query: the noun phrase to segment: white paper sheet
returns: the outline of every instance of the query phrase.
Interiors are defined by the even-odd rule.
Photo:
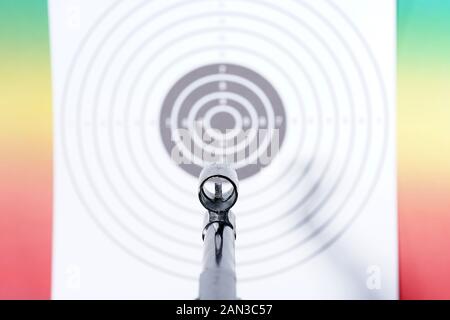
[[[49,6],[53,79],[55,152],[55,185],[53,269],[53,299],[95,298],[192,299],[197,297],[202,250],[201,232],[203,210],[198,202],[196,177],[172,162],[162,137],[167,124],[162,109],[171,89],[185,75],[205,66],[222,66],[225,74],[237,65],[252,81],[251,70],[266,80],[283,102],[274,110],[256,110],[256,119],[242,115],[242,125],[249,121],[262,125],[271,121],[284,128],[285,134],[279,152],[269,166],[241,180],[239,201],[234,209],[237,219],[236,258],[239,296],[243,299],[394,299],[398,298],[397,253],[395,127],[395,64],[396,4],[394,0],[373,1],[365,0],[255,1],[251,0],[127,1],[50,0]]]

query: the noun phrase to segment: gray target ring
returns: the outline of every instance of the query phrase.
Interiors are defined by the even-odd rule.
[[[203,131],[207,137],[215,138],[219,142],[226,143],[225,139],[221,137],[220,133],[225,134],[233,152],[244,152],[249,155],[249,164],[240,164],[235,161],[227,161],[235,165],[238,175],[241,180],[256,174],[267,164],[260,161],[251,154],[250,145],[257,138],[258,152],[261,154],[272,147],[272,137],[269,130],[277,130],[277,149],[281,148],[286,133],[285,120],[286,116],[281,98],[269,81],[257,73],[243,66],[228,64],[213,64],[192,70],[175,83],[164,99],[160,113],[160,134],[168,155],[172,155],[174,149],[179,148],[188,153],[194,153],[201,156],[206,151],[219,153],[223,150],[227,152],[227,144],[222,148],[209,148],[205,141],[198,137],[190,137],[189,141],[179,138],[177,131],[181,128],[192,128],[188,133],[196,134],[193,128],[196,123],[204,124]],[[205,162],[197,156],[196,161],[189,160],[196,155],[184,155],[179,167],[197,178]],[[237,141],[232,139],[249,129],[249,139]],[[223,158],[237,160],[237,154],[227,153]],[[264,136],[258,137],[259,130],[266,131]],[[182,101],[178,100],[183,95]],[[201,100],[206,97],[206,102]],[[272,158],[276,155],[271,153]],[[255,93],[254,87],[258,89]]]

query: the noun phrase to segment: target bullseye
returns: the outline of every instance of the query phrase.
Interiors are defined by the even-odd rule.
[[[277,143],[278,149],[282,145],[286,129],[285,122],[279,120],[286,117],[282,100],[272,85],[260,75],[246,67],[229,64],[215,64],[201,67],[191,71],[176,82],[165,98],[160,114],[160,131],[167,153],[171,155],[176,147],[182,151],[182,156],[186,158],[181,167],[193,176],[197,176],[206,162],[202,158],[204,152],[231,157],[226,159],[235,159],[234,164],[240,179],[244,179],[259,172],[263,167],[257,158],[269,149],[272,143]],[[234,119],[236,127],[224,136],[211,128],[210,122],[212,115],[218,112],[213,110],[218,110],[229,113]],[[182,119],[186,119],[186,124],[192,134],[192,138],[181,137],[178,131],[184,124]],[[231,106],[223,107],[230,100],[235,101],[245,108],[245,114],[241,114],[238,110]],[[205,143],[202,134],[206,130],[208,138],[216,139],[219,143],[219,147]],[[243,129],[243,119],[250,116],[250,128],[247,133]],[[244,151],[251,152],[248,158],[238,159],[238,153]],[[241,137],[227,149],[226,140],[232,140],[238,137],[241,132]],[[274,130],[279,131],[277,137],[278,141],[272,141]],[[256,150],[251,150],[251,145],[258,138]],[[194,164],[185,164],[189,159],[193,159]],[[166,125],[167,119],[170,119],[170,129]],[[258,133],[264,133],[264,137],[259,137]],[[197,148],[190,148],[192,142]],[[210,101],[216,104],[209,107]],[[274,121],[277,117],[279,125]]]
[[[220,104],[222,105],[215,106],[209,109],[205,114],[203,121],[205,132],[207,135],[217,140],[224,142],[227,140],[234,139],[243,129],[243,121],[242,117],[237,110],[231,106]]]

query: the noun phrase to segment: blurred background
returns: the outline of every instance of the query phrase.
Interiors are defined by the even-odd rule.
[[[445,0],[399,0],[397,7],[397,86],[397,126],[399,251],[400,299],[450,299],[450,174],[450,3]],[[0,288],[0,299],[49,299],[51,295],[51,264],[53,181],[53,157],[50,46],[47,1],[25,1],[0,0]]]

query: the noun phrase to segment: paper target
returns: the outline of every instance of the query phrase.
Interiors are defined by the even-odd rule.
[[[334,244],[363,211],[376,185],[385,161],[392,123],[385,86],[377,59],[357,25],[336,2],[322,0],[306,1],[200,0],[172,1],[118,1],[106,8],[81,36],[71,63],[67,68],[57,115],[61,161],[79,200],[94,223],[118,246],[130,256],[154,270],[190,281],[197,281],[201,262],[201,233],[202,209],[196,196],[198,175],[202,165],[199,159],[188,165],[174,163],[170,155],[175,145],[186,146],[175,137],[174,128],[191,128],[200,119],[205,129],[220,140],[224,130],[259,129],[278,129],[280,146],[269,165],[236,163],[240,183],[240,196],[234,211],[237,217],[237,269],[240,282],[259,281],[302,266]],[[268,134],[260,140],[262,152],[271,148],[272,137]],[[195,135],[194,129],[190,138],[195,148],[208,149]],[[256,152],[250,156],[258,160],[262,155]],[[245,142],[240,148],[249,149]]]

